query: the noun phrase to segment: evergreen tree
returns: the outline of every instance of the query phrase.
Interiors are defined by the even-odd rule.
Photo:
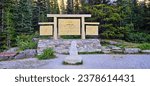
[[[100,30],[101,36],[101,37],[110,38],[123,38],[124,36],[125,33],[126,35],[126,29],[120,25],[120,23],[123,18],[120,14],[121,9],[116,5],[113,5],[109,4],[108,0],[106,1],[103,0],[103,2],[100,1],[99,3],[104,3],[102,4],[96,4],[91,6],[93,7],[89,6],[87,6],[86,5],[85,10],[87,10],[87,12],[92,14],[94,16],[89,20],[91,21],[95,21],[95,20],[100,22],[101,26]]]
[[[50,4],[50,0],[46,0],[47,13],[48,15],[50,13],[51,9]]]
[[[58,1],[56,0],[52,0],[51,7],[51,13],[54,14],[59,14],[59,12]]]
[[[67,0],[67,14],[73,14],[73,1],[71,0]]]
[[[3,21],[2,20],[2,16],[3,4],[2,0],[0,2],[0,53],[3,49],[3,47],[1,47],[5,44],[1,42],[3,41],[3,39],[4,41],[3,36],[2,23]]]
[[[42,22],[47,21],[47,16],[46,16],[48,11],[47,10],[47,0],[37,0],[37,6],[39,13],[39,22]]]
[[[7,47],[10,48],[12,43],[12,40],[14,40],[15,30],[14,29],[13,18],[13,14],[11,13],[11,9],[9,8],[7,8],[4,15],[5,17],[5,23],[4,21],[5,25],[5,26],[7,38],[6,41],[7,39]]]
[[[18,34],[22,33],[23,34],[29,34],[33,33],[32,22],[32,5],[31,7],[32,3],[31,0],[20,0],[18,4],[17,10],[18,12],[18,14],[16,14],[17,18],[15,19],[19,20],[17,22],[17,27],[16,27]]]
[[[61,0],[61,12],[59,13],[64,14],[66,13],[65,8],[64,0]]]
[[[39,27],[38,22],[39,24],[39,9],[37,5],[37,4],[36,0],[34,3],[33,1],[32,10],[33,8],[32,13],[32,27],[34,28],[34,32],[36,32],[37,31]]]
[[[150,27],[150,3],[149,3],[145,6],[145,10],[144,23],[144,27],[142,28],[145,28],[145,32],[148,32],[150,35],[150,29],[149,31]]]
[[[33,7],[32,16],[32,23],[34,29],[35,27],[34,33],[36,30],[37,32],[39,27],[38,23],[41,22],[45,22],[49,21],[47,17],[48,16],[46,15],[51,13],[51,8],[50,4],[51,6],[50,0],[38,0],[34,2],[33,1],[32,9]]]
[[[2,0],[0,2],[0,32],[2,32]]]
[[[143,10],[145,10],[143,6],[144,5],[138,5],[136,9],[137,9],[136,17],[135,18],[135,22],[134,20],[135,24],[135,30],[138,31],[139,31],[142,26],[143,28],[143,23],[140,22],[144,22],[144,17],[145,11]]]
[[[91,5],[102,4],[107,4],[111,1],[109,0],[89,0],[89,4]]]
[[[14,43],[11,42],[15,40],[14,38],[15,32],[14,24],[13,21],[14,23],[13,16],[13,8],[14,4],[13,0],[6,0],[2,2],[3,6],[2,7],[3,12],[2,13],[2,22],[1,20],[2,24],[2,28],[0,32],[1,32],[0,43],[2,49],[9,48],[12,46],[13,46]]]
[[[128,30],[128,32],[133,31],[134,27],[133,18],[134,14],[133,10],[134,6],[134,2],[130,0],[118,0],[117,3],[118,6],[120,10],[119,14],[121,15],[122,19],[120,22],[120,26],[121,26]]]
[[[79,5],[79,0],[75,0],[74,9],[74,14],[79,14],[80,12],[80,5],[79,7],[80,3]]]

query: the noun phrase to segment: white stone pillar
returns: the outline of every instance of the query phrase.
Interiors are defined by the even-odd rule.
[[[81,39],[85,39],[85,17],[82,17],[81,21],[82,19],[82,23],[80,24],[82,24],[81,35]]]
[[[58,39],[58,34],[57,21],[57,17],[54,17],[54,30],[53,39],[56,40]]]

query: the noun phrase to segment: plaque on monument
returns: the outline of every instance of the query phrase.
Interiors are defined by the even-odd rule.
[[[80,19],[58,19],[58,29],[59,27],[58,34],[61,35],[81,35],[80,32]]]
[[[40,35],[53,35],[53,26],[51,25],[44,25],[40,26]]]
[[[86,35],[98,35],[98,26],[94,26],[86,25]]]

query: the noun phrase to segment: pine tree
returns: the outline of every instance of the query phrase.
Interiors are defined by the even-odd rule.
[[[34,3],[33,1],[32,10],[33,8],[32,13],[32,27],[34,28],[34,32],[36,32],[38,30],[39,26],[38,24],[39,20],[39,9],[37,5],[37,4],[36,0]]]
[[[46,0],[46,6],[47,4],[46,8],[47,6],[47,14],[49,14],[51,10],[50,4],[50,0]]]
[[[137,14],[140,19],[137,19],[136,24],[136,25],[138,29],[135,30],[140,31],[147,33],[150,33],[149,29],[150,23],[150,3],[147,3],[147,5],[144,1],[142,4],[138,5],[138,6],[137,10],[138,8],[138,14]],[[141,22],[142,22],[142,23],[141,24]]]
[[[118,0],[117,3],[118,6],[120,11],[119,13],[123,19],[121,21],[119,25],[125,27],[131,26],[133,27],[127,29],[130,31],[132,31],[134,29],[133,18],[134,13],[133,10],[134,6],[134,2],[130,0]]]
[[[102,4],[107,4],[111,1],[109,0],[89,0],[89,4],[91,5]]]
[[[15,44],[11,42],[15,40],[14,38],[15,32],[14,24],[13,21],[14,23],[13,16],[13,8],[14,4],[13,0],[6,0],[2,2],[1,3],[3,4],[2,9],[3,10],[1,18],[2,19],[1,23],[2,21],[2,27],[0,33],[1,31],[0,38],[0,43],[1,47],[0,48],[4,49],[9,48]]]
[[[101,34],[101,37],[105,37],[105,38],[123,38],[126,31],[124,28],[124,27],[120,26],[120,23],[123,18],[123,17],[120,15],[120,8],[117,5],[114,5],[109,3],[108,0],[105,1],[105,0],[103,0],[103,2],[95,2],[92,6],[90,5],[90,6],[87,6],[85,7],[85,10],[87,10],[88,13],[91,13],[94,16],[89,21],[97,21],[100,22],[101,25],[100,34]],[[98,3],[98,4],[95,4],[95,3]],[[100,5],[99,3],[101,3]]]
[[[36,0],[38,1],[34,1],[32,6],[33,10],[32,11],[32,24],[34,29],[35,27],[34,33],[36,30],[37,32],[39,27],[38,23],[41,22],[46,22],[51,21],[48,17],[47,19],[47,14],[53,13],[52,12],[51,8],[52,10],[52,1],[50,0]]]
[[[65,8],[64,0],[61,0],[61,12],[59,13],[64,14],[66,13]]]
[[[3,22],[2,19],[2,15],[3,5],[2,7],[3,3],[2,0],[0,2],[0,53],[3,49],[3,47],[1,47],[5,44],[1,42],[4,40],[3,37],[2,22]]]
[[[58,1],[56,0],[52,0],[51,7],[52,5],[51,9],[51,13],[54,14],[59,14],[59,12]]]
[[[134,0],[131,5],[129,5],[131,8],[131,16],[129,17],[130,19],[130,22],[132,22],[134,26],[134,31],[140,31],[140,28],[142,28],[142,32],[144,30],[143,25],[145,24],[140,22],[144,22],[144,17],[145,13],[144,8],[144,3],[137,3],[137,0]],[[129,20],[129,19],[128,19],[128,20]]]
[[[67,0],[67,14],[73,14],[73,1],[71,0]]]
[[[6,41],[7,39],[7,47],[10,48],[12,43],[12,40],[15,38],[13,37],[15,33],[13,21],[13,14],[11,13],[11,9],[9,8],[7,8],[5,12],[5,26],[7,38]]]
[[[31,0],[20,0],[18,4],[17,10],[18,12],[18,14],[16,14],[18,22],[17,20],[17,30],[18,34],[22,33],[23,34],[29,34],[33,33],[32,22],[32,9],[31,2],[32,4]]]
[[[149,33],[150,35],[150,29],[149,31],[150,23],[150,3],[148,3],[145,7],[145,12],[144,21],[144,25],[145,31]]]
[[[2,32],[2,0],[0,2],[0,32]]]
[[[74,14],[79,14],[80,12],[80,5],[79,7],[80,3],[79,5],[79,0],[75,0],[74,9]]]

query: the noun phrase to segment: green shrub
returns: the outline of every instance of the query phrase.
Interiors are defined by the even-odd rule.
[[[136,32],[138,33],[129,33],[129,34],[125,36],[125,40],[130,42],[139,43],[150,42],[150,35],[148,34],[142,33]]]
[[[121,48],[125,48],[127,46],[124,44],[116,44],[116,46]]]
[[[83,63],[83,61],[73,64],[68,63],[64,61],[63,60],[63,65],[82,65]]]
[[[20,49],[20,50],[31,49],[36,49],[37,45],[38,44],[31,39],[33,39],[33,35],[20,35],[19,37],[18,35],[16,39],[17,45]]]
[[[37,56],[38,59],[40,60],[51,59],[56,57],[54,54],[54,53],[53,49],[49,48],[48,48],[44,50],[42,54]]]
[[[143,50],[150,50],[150,43],[145,43],[140,45],[137,47]]]

